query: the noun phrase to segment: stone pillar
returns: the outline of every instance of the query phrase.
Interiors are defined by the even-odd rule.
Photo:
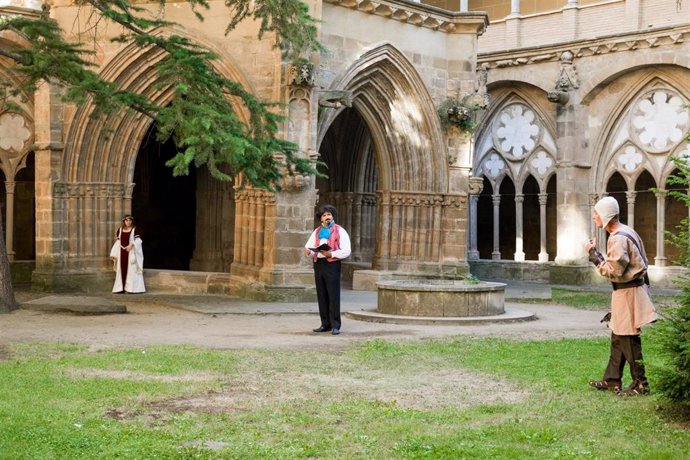
[[[470,204],[469,241],[468,260],[479,260],[479,252],[477,248],[477,209],[479,196],[475,195],[470,195],[469,204]]]
[[[525,254],[523,250],[524,246],[523,233],[524,230],[523,213],[524,194],[516,194],[515,197],[516,225],[516,251],[514,255],[514,261],[525,261]]]
[[[520,14],[520,0],[511,0],[511,9],[510,16],[519,16]]]
[[[469,247],[467,256],[468,260],[479,260],[479,252],[477,248],[477,209],[479,196],[483,189],[483,177],[471,176],[469,178],[469,220],[468,224],[469,230]]]
[[[16,184],[14,180],[5,180],[6,198],[6,203],[5,230],[6,248],[8,260],[12,263],[14,260],[15,252],[13,246],[14,214],[14,202],[15,188]]]
[[[591,217],[594,210],[594,207],[600,198],[598,194],[594,193],[589,194],[589,209],[588,216],[590,217],[589,222],[589,239],[593,238],[596,239],[597,244],[600,245],[604,240],[601,239],[600,229],[597,228],[592,218]]]
[[[657,232],[655,265],[659,267],[664,267],[667,263],[667,259],[665,256],[665,248],[664,244],[665,240],[665,199],[666,195],[663,190],[661,190],[655,194],[657,201],[657,209],[656,224]]]
[[[549,255],[547,251],[546,218],[546,207],[548,200],[548,194],[544,192],[539,194],[538,198],[540,207],[540,252],[538,256],[539,262],[548,262],[549,258]]]
[[[313,271],[310,262],[304,255],[303,247],[313,229],[314,211],[317,195],[312,177],[284,174],[280,192],[272,193],[247,187],[236,189],[237,209],[235,251],[236,256],[231,268],[232,292],[237,295],[263,300],[300,301],[314,301]],[[314,85],[315,77],[315,65],[308,61],[301,61],[285,67],[282,81],[287,111],[283,132],[285,138],[299,146],[301,157],[315,161],[318,157],[316,150],[316,141],[318,106],[318,92]],[[279,162],[285,159],[277,157]]]
[[[350,230],[351,234],[352,256],[352,261],[362,261],[362,252],[361,239],[363,222],[362,217],[362,205],[363,197],[361,193],[357,193],[354,198],[351,219],[353,223]]]
[[[583,151],[583,126],[587,117],[582,106],[569,102],[564,104],[557,104],[556,120],[557,136],[557,226],[558,232],[557,253],[555,259],[556,265],[586,265],[586,256],[582,248],[591,235],[590,228],[591,216],[588,191],[590,187],[589,176],[590,172],[589,165],[581,162],[581,158],[587,153]]]
[[[34,96],[35,148],[35,185],[36,227],[36,268],[32,275],[32,286],[37,289],[51,290],[56,282],[56,274],[65,267],[66,242],[62,228],[66,220],[64,200],[67,191],[62,187],[56,185],[61,179],[59,166],[63,157],[62,130],[62,121],[64,117],[64,108],[58,88],[52,84],[44,83],[38,87]]]
[[[468,4],[469,3],[468,0],[460,0],[460,12],[467,12],[469,11]]]
[[[626,191],[626,199],[628,207],[627,220],[627,225],[634,229],[635,217],[635,204],[637,191]]]
[[[500,233],[500,224],[499,220],[500,216],[500,202],[501,198],[500,194],[492,194],[493,212],[493,243],[492,260],[501,260],[500,245],[500,239],[499,241]]]

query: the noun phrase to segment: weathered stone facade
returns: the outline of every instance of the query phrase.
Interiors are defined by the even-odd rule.
[[[642,235],[652,267],[652,279],[658,284],[670,285],[677,269],[671,268],[677,250],[665,241],[664,230],[673,231],[688,211],[684,206],[649,189],[667,189],[666,180],[674,169],[670,157],[688,154],[685,136],[690,129],[688,105],[690,93],[690,18],[686,4],[677,13],[675,2],[643,2],[622,1],[588,5],[567,4],[562,10],[494,21],[479,42],[478,66],[488,72],[487,84],[492,101],[477,136],[473,167],[476,175],[485,177],[485,187],[477,202],[478,224],[470,229],[479,233],[478,246],[469,248],[470,254],[480,261],[473,265],[476,272],[550,279],[556,282],[590,282],[591,271],[582,260],[582,245],[590,235],[604,241],[604,233],[595,229],[590,218],[593,204],[607,193],[619,199],[622,219]],[[542,262],[503,264],[489,259]]]
[[[165,8],[165,17],[182,25],[175,33],[194,39],[219,55],[218,72],[239,82],[262,100],[285,102],[284,136],[300,146],[303,156],[324,161],[329,178],[295,177],[276,194],[211,179],[203,169],[181,184],[154,170],[164,162],[167,146],[149,145],[155,128],[147,118],[126,112],[103,119],[90,118],[93,106],[64,104],[59,88],[46,83],[14,112],[0,113],[0,159],[6,191],[1,197],[11,260],[36,260],[31,279],[36,289],[106,290],[113,276],[106,256],[122,214],[133,211],[144,230],[148,288],[225,292],[266,299],[312,297],[312,270],[300,249],[314,225],[314,206],[327,201],[336,205],[353,242],[353,257],[346,272],[357,287],[370,287],[374,280],[401,276],[456,277],[471,271],[479,276],[586,282],[593,280],[581,250],[584,240],[595,233],[590,217],[592,202],[606,192],[621,199],[625,219],[643,235],[657,281],[676,271],[672,266],[673,249],[664,244],[662,229],[671,229],[688,211],[646,190],[661,187],[672,170],[668,158],[689,151],[679,135],[689,130],[687,105],[690,92],[690,20],[656,0],[653,5],[627,0],[588,5],[570,2],[560,9],[521,15],[518,6],[505,1],[489,11],[498,16],[507,3],[509,16],[488,21],[485,12],[467,12],[487,3],[458,2],[459,12],[397,0],[378,1],[309,1],[326,50],[302,68],[283,62],[269,39],[256,40],[257,24],[246,23],[226,37],[222,2],[212,2],[206,21],[199,25],[184,2]],[[157,88],[152,65],[161,52],[108,42],[118,30],[101,29],[94,60],[103,76],[165,104],[171,95]],[[490,101],[476,116],[479,126],[473,137],[442,125],[436,110],[446,99]],[[66,0],[52,1],[51,15],[78,39],[90,16]],[[0,13],[32,15],[40,5],[35,1],[0,2]],[[22,47],[22,38],[0,32],[0,46]],[[0,78],[11,82],[10,61],[0,57]],[[165,200],[180,192],[173,205]]]

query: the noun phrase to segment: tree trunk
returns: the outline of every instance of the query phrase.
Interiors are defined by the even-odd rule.
[[[5,243],[4,233],[1,215],[0,218],[0,314],[4,313],[8,313],[17,308],[17,304],[15,299],[11,276]]]

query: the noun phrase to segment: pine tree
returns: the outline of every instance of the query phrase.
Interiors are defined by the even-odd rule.
[[[136,6],[134,0],[79,0],[80,8],[88,8],[100,20],[119,25],[123,31],[114,41],[135,44],[141,48],[157,47],[165,51],[165,57],[156,64],[159,89],[173,89],[173,100],[165,106],[159,106],[146,98],[100,78],[89,58],[94,52],[83,45],[65,40],[63,31],[46,11],[39,19],[19,16],[0,16],[0,32],[9,31],[16,32],[30,45],[26,48],[3,48],[0,41],[0,55],[17,63],[13,70],[23,81],[17,88],[0,82],[0,110],[12,109],[11,98],[31,93],[46,80],[65,87],[65,99],[81,105],[90,98],[101,116],[123,109],[139,111],[156,122],[159,143],[173,138],[179,152],[167,162],[174,175],[187,175],[191,164],[197,167],[205,165],[213,176],[221,180],[231,180],[240,173],[254,186],[269,190],[279,189],[280,179],[287,174],[316,174],[313,163],[297,155],[298,146],[278,137],[279,124],[282,120],[277,104],[259,100],[237,83],[217,73],[212,64],[219,57],[187,38],[173,34],[153,34],[154,29],[174,30],[176,24],[151,15],[146,9]],[[225,0],[231,16],[225,33],[231,32],[241,21],[252,19],[260,24],[258,38],[273,38],[285,60],[295,60],[310,52],[321,49],[316,37],[317,30],[306,5],[299,0]],[[9,266],[4,245],[0,246],[0,313],[9,311],[16,306],[10,278],[2,271]],[[199,20],[203,21],[203,11],[209,8],[207,0],[187,0]],[[230,100],[240,101],[249,114],[249,123],[243,123]],[[159,0],[162,8],[167,0]]]
[[[665,319],[655,329],[655,338],[660,344],[663,356],[666,360],[666,366],[661,368],[659,373],[658,390],[670,401],[687,405],[690,404],[690,280],[687,276],[682,279],[681,293],[678,298],[679,306],[667,312]],[[670,235],[670,239],[680,250],[680,256],[678,261],[682,266],[690,268],[690,218],[684,218],[680,225],[678,232]],[[682,185],[686,188],[690,183],[690,164],[687,158],[673,158],[680,173],[671,177],[667,183]],[[690,196],[682,191],[670,191],[669,194],[690,207]]]

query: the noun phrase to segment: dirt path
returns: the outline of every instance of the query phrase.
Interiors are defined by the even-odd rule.
[[[314,333],[310,330],[319,325],[318,313],[214,314],[206,314],[163,305],[139,299],[134,302],[125,301],[129,313],[93,316],[83,316],[66,313],[48,313],[21,309],[0,317],[0,344],[34,341],[55,341],[88,344],[95,348],[140,347],[161,344],[187,344],[215,348],[318,349],[340,350],[355,342],[379,338],[389,340],[418,340],[465,335],[490,336],[520,339],[555,339],[567,337],[604,337],[610,334],[600,322],[601,312],[581,310],[562,306],[543,304],[507,304],[523,310],[528,310],[537,314],[538,320],[506,324],[422,326],[373,323],[344,318],[341,336]],[[35,298],[35,294],[18,294],[20,303]]]

